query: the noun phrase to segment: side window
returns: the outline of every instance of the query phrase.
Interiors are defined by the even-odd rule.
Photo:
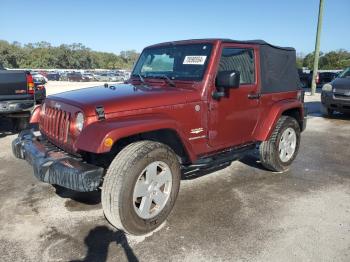
[[[224,48],[222,52],[219,65],[218,72],[223,71],[230,71],[235,70],[240,72],[240,84],[251,84],[255,82],[255,72],[254,53],[253,49],[233,48]]]

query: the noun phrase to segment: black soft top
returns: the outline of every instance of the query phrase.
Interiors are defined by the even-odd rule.
[[[162,43],[153,46],[172,44],[183,44],[197,42],[209,42],[220,41],[224,43],[232,43],[243,44],[258,45],[260,52],[260,65],[261,87],[261,93],[271,93],[295,91],[300,89],[300,82],[296,64],[296,52],[294,48],[290,47],[282,47],[273,45],[262,40],[248,40],[244,41],[238,40],[214,38],[208,38],[206,39],[195,39]]]
[[[260,50],[260,64],[261,86],[261,92],[266,94],[267,93],[272,93],[294,91],[300,89],[300,82],[299,77],[296,66],[296,52],[294,48],[290,47],[282,47],[273,45],[266,42],[262,40],[254,40],[242,41],[227,39],[223,39],[220,41],[227,43],[251,44],[258,45]]]
[[[271,46],[270,47],[283,50],[290,51],[294,51],[296,50],[292,47],[284,47],[273,45],[263,40],[241,40],[223,39],[217,39],[220,40],[223,42],[228,43],[248,44],[263,45]]]

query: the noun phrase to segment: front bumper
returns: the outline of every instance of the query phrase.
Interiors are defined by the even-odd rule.
[[[330,92],[322,91],[321,96],[321,101],[324,107],[343,113],[349,113],[350,111],[350,96],[347,96],[339,94],[335,94],[332,92]]]
[[[12,143],[12,149],[13,153],[17,158],[24,159],[33,167],[34,175],[41,181],[51,184],[59,185],[63,187],[82,192],[87,192],[97,190],[101,183],[104,169],[84,162],[79,158],[70,155],[60,150],[42,137],[39,131],[27,130],[21,132],[17,138]]]

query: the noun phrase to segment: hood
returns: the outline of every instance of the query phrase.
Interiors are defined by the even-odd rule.
[[[194,101],[198,101],[200,98],[200,92],[194,88],[169,87],[159,86],[137,86],[130,84],[118,84],[118,85],[106,87],[100,86],[86,88],[60,93],[48,97],[48,100],[59,101],[74,106],[78,107],[83,110],[86,116],[91,116],[96,114],[96,107],[100,106],[104,107],[105,114],[140,109],[158,107],[168,105],[181,104]]]
[[[340,90],[350,90],[350,78],[338,78],[334,79],[331,83],[331,84],[333,88],[333,89]]]

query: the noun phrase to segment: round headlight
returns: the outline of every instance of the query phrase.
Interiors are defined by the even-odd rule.
[[[322,91],[328,91],[326,92],[332,91],[332,85],[328,83],[326,84],[324,84],[322,88]]]
[[[82,112],[79,112],[76,116],[75,125],[76,129],[80,132],[83,128],[84,122],[84,116]]]

